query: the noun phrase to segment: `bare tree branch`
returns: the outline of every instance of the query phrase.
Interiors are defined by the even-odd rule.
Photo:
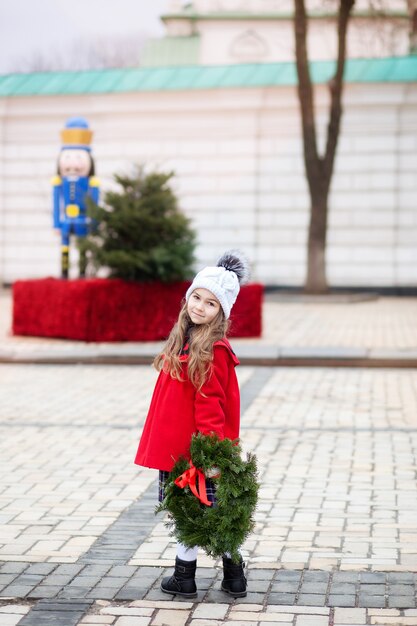
[[[91,69],[100,69],[118,67],[131,67],[140,65],[141,52],[146,41],[146,36],[143,32],[129,36],[108,38],[83,39],[75,40],[71,43],[63,46],[58,51],[55,47],[52,51],[39,50],[31,53],[30,57],[16,61],[14,71],[21,72],[60,71],[79,71]]]

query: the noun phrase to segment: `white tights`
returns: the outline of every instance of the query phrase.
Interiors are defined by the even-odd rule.
[[[188,548],[181,543],[177,543],[177,557],[184,561],[196,561],[198,553],[198,548],[197,546],[193,548]],[[230,558],[230,553],[225,553],[224,557]]]
[[[177,557],[182,560],[185,561],[195,561],[197,558],[198,552],[198,548],[197,546],[193,548],[188,548],[181,543],[177,543]]]

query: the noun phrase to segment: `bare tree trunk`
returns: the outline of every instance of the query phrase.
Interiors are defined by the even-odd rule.
[[[409,46],[411,54],[417,54],[417,0],[407,0],[408,11],[410,18],[410,29],[409,33],[410,39],[410,46]]]
[[[307,250],[307,271],[304,289],[306,293],[326,293],[328,289],[326,274],[326,261],[325,257],[327,229],[328,201],[328,194],[318,189],[314,189],[311,193],[310,219],[308,235]],[[318,186],[313,183],[314,188]]]
[[[304,0],[295,0],[295,24],[296,61],[298,78],[298,91],[301,113],[304,151],[304,160],[311,201],[307,262],[307,274],[304,288],[307,293],[324,293],[328,290],[325,259],[328,209],[328,199],[336,151],[340,130],[340,123],[342,112],[341,102],[343,83],[343,75],[346,53],[346,39],[348,22],[355,0],[339,0],[338,23],[338,51],[335,75],[329,85],[331,100],[325,152],[323,156],[318,154],[316,128],[314,114],[314,94],[309,69],[307,46],[307,29],[308,23]]]

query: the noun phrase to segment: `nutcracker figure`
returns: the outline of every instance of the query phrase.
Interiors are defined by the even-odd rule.
[[[69,118],[61,134],[62,146],[58,161],[57,175],[52,179],[53,191],[53,226],[61,231],[61,272],[62,278],[68,279],[69,269],[69,252],[71,235],[78,237],[84,237],[90,232],[91,220],[87,215],[87,198],[89,197],[97,204],[99,200],[99,181],[94,175],[94,163],[90,148],[92,133],[86,120],[80,117]],[[80,276],[84,276],[85,264],[81,258],[80,263]]]

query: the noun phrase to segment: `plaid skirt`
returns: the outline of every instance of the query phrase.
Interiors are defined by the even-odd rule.
[[[165,496],[165,489],[166,481],[168,480],[169,472],[163,470],[159,470],[159,491],[158,498],[159,502],[162,502]],[[207,498],[215,507],[216,501],[216,484],[210,479],[206,478],[206,486]]]

